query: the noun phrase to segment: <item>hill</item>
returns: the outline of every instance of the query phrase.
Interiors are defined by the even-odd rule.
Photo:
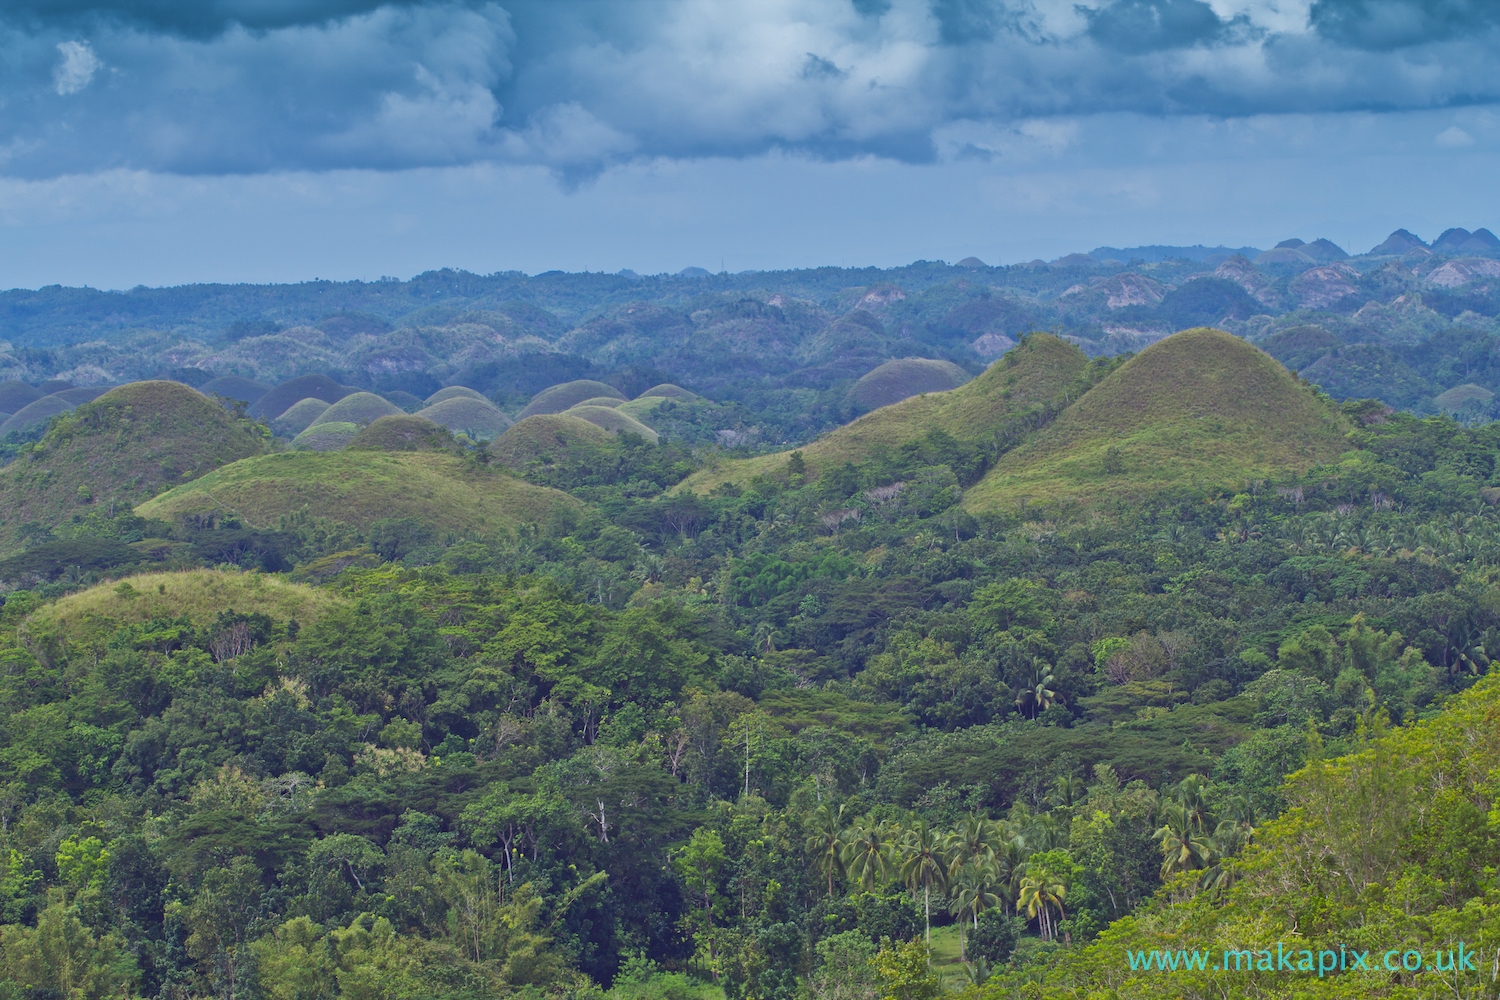
[[[293,438],[291,442],[293,449],[320,452],[339,450],[351,442],[362,430],[361,425],[347,421],[333,421],[331,422],[315,422]]]
[[[531,416],[560,413],[590,398],[606,396],[624,401],[626,397],[612,386],[593,380],[583,379],[552,386],[537,393],[519,415],[517,419],[524,419]]]
[[[210,379],[198,388],[204,395],[216,395],[223,398],[242,401],[248,405],[253,404],[273,388],[265,383],[239,376],[231,375]]]
[[[1183,485],[1237,487],[1248,478],[1270,478],[1336,459],[1346,448],[1347,423],[1275,360],[1231,334],[1205,327],[1178,333],[1151,346],[1105,378],[1030,441],[1002,457],[979,484],[967,491],[963,504],[972,511],[1007,509],[1024,501],[1085,503]]]
[[[357,391],[343,386],[324,375],[314,374],[293,378],[262,394],[249,408],[248,412],[255,417],[268,420],[277,418],[291,406],[305,398],[316,398],[332,404]]]
[[[544,414],[521,419],[487,446],[494,459],[509,468],[520,470],[533,461],[546,461],[572,447],[606,445],[613,436],[609,431],[576,416],[564,414]]]
[[[308,427],[313,427],[330,423],[352,423],[361,426],[367,425],[380,417],[401,414],[400,408],[377,395],[366,392],[355,392],[335,402],[315,418]]]
[[[952,362],[923,358],[905,358],[886,362],[860,378],[849,392],[850,403],[858,410],[867,411],[894,404],[915,395],[955,389],[969,380],[969,374]]]
[[[1042,406],[1067,389],[1088,368],[1088,359],[1077,347],[1049,334],[1033,334],[975,379],[956,389],[913,397],[870,413],[801,448],[809,480],[845,463],[866,461],[878,453],[922,438],[937,429],[961,441],[987,440],[1011,426],[1011,422],[1041,410]],[[690,477],[680,488],[704,493],[727,481],[743,485],[758,475],[771,474],[785,468],[791,451],[748,459],[723,461]]]
[[[139,516],[174,521],[185,515],[232,511],[252,528],[276,527],[280,518],[306,511],[308,515],[364,529],[386,519],[414,518],[435,531],[496,533],[526,522],[543,522],[554,509],[581,506],[565,494],[523,482],[506,473],[467,462],[448,453],[363,451],[295,452],[262,456],[235,463],[163,495],[137,508]]]
[[[430,406],[453,398],[466,398],[488,402],[487,398],[482,393],[464,386],[451,386],[439,390],[428,396],[425,400],[426,405]]]
[[[473,440],[480,441],[492,439],[502,433],[512,425],[512,420],[487,400],[458,396],[453,396],[423,408],[417,415],[456,433],[463,433]]]
[[[330,609],[345,603],[328,591],[288,582],[278,576],[249,572],[202,569],[189,571],[144,573],[75,592],[35,611],[27,622],[34,635],[60,630],[75,640],[109,636],[120,626],[143,623],[156,619],[185,617],[200,627],[211,624],[219,612],[230,607],[241,613],[264,613],[279,621],[294,617],[303,625],[311,624]]]
[[[567,410],[564,415],[571,416],[587,421],[613,434],[628,433],[636,434],[654,444],[658,441],[658,433],[630,415],[610,407],[595,405],[578,405]]]
[[[73,514],[95,509],[128,508],[168,488],[234,461],[266,452],[267,444],[250,422],[236,418],[215,402],[179,382],[153,381],[122,386],[58,419],[34,450],[0,472],[0,548],[13,548],[27,524],[55,525]]]
[[[379,418],[363,429],[345,446],[351,449],[369,449],[391,451],[437,451],[453,446],[454,442],[452,435],[443,427],[419,415],[394,415]]]
[[[294,437],[304,431],[332,405],[323,400],[309,397],[294,404],[269,423],[273,430],[280,435]]]

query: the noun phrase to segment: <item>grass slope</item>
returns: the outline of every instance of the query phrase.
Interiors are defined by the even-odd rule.
[[[1008,420],[1051,400],[1084,371],[1089,360],[1077,347],[1049,334],[1033,334],[975,379],[952,391],[915,396],[879,409],[833,431],[801,449],[810,480],[847,462],[858,463],[939,429],[964,442],[992,437]],[[690,477],[678,488],[704,493],[727,481],[743,485],[759,475],[771,475],[785,468],[790,451],[748,459],[723,461]]]
[[[184,515],[233,512],[253,528],[275,527],[281,517],[304,511],[314,517],[365,528],[383,519],[414,518],[437,530],[491,533],[525,522],[543,521],[557,506],[579,506],[578,502],[562,493],[523,482],[508,474],[441,453],[360,450],[321,453],[295,452],[263,456],[235,463],[150,501],[137,509],[139,516],[174,520]]]
[[[265,393],[248,408],[250,415],[263,419],[273,419],[278,417],[294,404],[305,398],[317,398],[332,404],[356,391],[342,386],[325,375],[314,374],[296,377],[279,385]]]
[[[332,593],[259,573],[202,569],[188,571],[147,573],[111,581],[67,596],[32,613],[27,626],[35,634],[61,632],[76,640],[109,637],[117,628],[158,618],[188,617],[197,627],[212,623],[219,612],[230,608],[242,613],[262,612],[279,621],[294,617],[304,626],[344,602]]]
[[[641,393],[638,399],[655,397],[668,398],[686,402],[698,399],[698,395],[672,383],[662,383],[648,389]]]
[[[439,390],[426,398],[425,403],[430,406],[453,398],[468,398],[488,402],[488,398],[476,390],[463,386],[450,386]]]
[[[179,382],[149,381],[120,386],[58,420],[34,450],[0,471],[0,550],[14,548],[20,527],[29,523],[53,525],[94,505],[119,503],[127,508],[172,486],[239,459],[264,453],[268,445],[248,421],[239,420],[217,403]]]
[[[40,424],[44,424],[55,416],[74,408],[74,404],[54,394],[41,398],[22,407],[0,425],[0,437],[14,432],[27,430]]]
[[[296,403],[271,422],[270,426],[277,433],[284,436],[295,436],[305,430],[330,407],[329,403],[320,399],[309,397]]]
[[[1265,478],[1333,460],[1346,449],[1347,423],[1273,358],[1238,338],[1218,330],[1197,327],[1156,343],[1109,375],[1028,442],[1003,456],[983,479],[965,494],[964,505],[974,511],[1008,509],[1023,502],[1088,502],[1189,485],[1232,487],[1249,478]]]
[[[346,421],[336,421],[324,423],[316,423],[298,434],[291,442],[293,449],[297,450],[319,452],[335,451],[341,449],[353,441],[362,430],[361,425]]]
[[[613,436],[609,431],[577,417],[563,414],[544,414],[526,418],[519,421],[497,438],[489,443],[488,448],[494,460],[512,469],[522,469],[533,460],[546,460],[559,454],[574,446],[607,444]]]

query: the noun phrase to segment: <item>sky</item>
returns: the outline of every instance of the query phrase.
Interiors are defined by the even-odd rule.
[[[5,0],[0,22],[0,287],[408,277],[427,269],[660,271],[880,265],[977,256],[991,264],[1049,258],[1102,245],[1195,244],[1268,247],[1285,238],[1328,239],[1359,253],[1401,226],[1430,241],[1449,226],[1500,228],[1500,4],[1497,0],[519,0],[496,2],[336,0]]]

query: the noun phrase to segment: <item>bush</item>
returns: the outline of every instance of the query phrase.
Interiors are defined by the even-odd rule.
[[[993,966],[1009,961],[1022,928],[1020,919],[1003,913],[998,910],[990,909],[979,915],[977,929],[970,930],[967,947],[970,958],[983,958]]]

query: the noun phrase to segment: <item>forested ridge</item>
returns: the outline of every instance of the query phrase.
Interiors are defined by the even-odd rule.
[[[1492,656],[1500,656],[1500,429],[1322,397],[1280,373],[1344,439],[1338,459],[1261,478],[1137,488],[1130,450],[1106,451],[1088,502],[1028,502],[978,509],[964,498],[1001,460],[1129,362],[1093,360],[1061,401],[986,439],[931,430],[813,475],[799,453],[700,495],[677,488],[712,457],[665,434],[654,444],[626,432],[549,447],[507,471],[491,446],[446,437],[422,461],[557,501],[512,525],[302,507],[251,523],[229,509],[168,521],[79,495],[50,522],[13,525],[29,546],[0,566],[13,583],[0,610],[0,994],[20,998],[582,997],[927,1000],[948,989],[975,996],[1300,995],[1479,996],[1488,978],[1455,988],[1436,974],[1234,981],[1126,976],[1122,950],[1293,935],[1398,937],[1429,949],[1458,937],[1490,950],[1495,844]],[[131,446],[100,401],[52,425]],[[15,462],[43,489],[57,438],[45,437]],[[352,450],[338,464],[387,462],[392,452]]]

